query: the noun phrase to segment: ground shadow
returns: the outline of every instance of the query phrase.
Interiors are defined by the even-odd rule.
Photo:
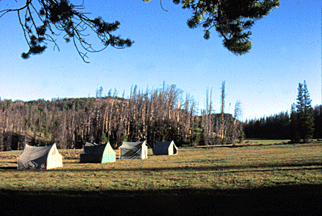
[[[10,167],[0,167],[0,170],[17,170],[17,166],[13,166],[15,167],[12,166]]]
[[[322,194],[322,185],[299,185],[295,186],[284,186],[268,188],[240,190],[195,190],[189,189],[167,190],[143,191],[100,191],[94,192],[72,191],[36,192],[22,193],[18,191],[8,191],[0,190],[0,207],[2,215],[22,215],[26,216],[31,215],[75,215],[79,216],[84,215],[107,215],[111,216],[136,215],[186,215],[249,215],[308,215],[312,216],[321,214]]]
[[[177,167],[179,166],[171,167],[150,167],[144,168],[140,167],[140,168],[135,167],[125,168],[108,168],[104,169],[92,168],[87,167],[83,169],[82,168],[76,169],[64,168],[64,171],[77,172],[82,172],[85,170],[106,171],[111,172],[119,172],[123,171],[142,172],[142,171],[147,172],[173,171],[183,171],[181,170],[190,171],[211,171],[230,172],[228,173],[235,172],[250,172],[254,171],[259,172],[266,172],[264,171],[270,172],[273,170],[277,171],[280,170],[322,170],[322,162],[317,162],[315,163],[300,163],[296,164],[292,163],[270,164],[269,163],[265,164],[266,163],[255,165],[229,165],[197,166],[191,166]],[[48,170],[51,171],[56,171],[60,169],[58,169]],[[237,171],[231,171],[235,169]]]

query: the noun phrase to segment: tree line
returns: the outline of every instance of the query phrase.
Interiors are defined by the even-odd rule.
[[[23,149],[25,143],[38,146],[57,143],[58,148],[82,148],[86,142],[104,143],[110,142],[115,149],[124,141],[133,141],[146,140],[151,148],[156,141],[174,140],[177,145],[211,145],[219,143],[235,143],[241,133],[240,121],[237,121],[234,115],[225,113],[213,114],[211,104],[211,98],[207,99],[209,103],[205,110],[201,110],[201,115],[197,115],[197,105],[193,98],[188,94],[183,99],[183,92],[174,85],[168,86],[164,84],[162,88],[143,91],[136,86],[132,87],[128,99],[118,97],[110,91],[108,96],[102,97],[102,88],[96,98],[70,98],[46,100],[22,101],[0,100],[0,151]]]
[[[124,141],[136,141],[147,140],[149,146],[153,147],[155,141],[165,141],[174,140],[178,146],[185,145],[193,146],[221,144],[241,142],[246,138],[289,139],[293,142],[306,142],[313,138],[322,138],[322,104],[312,108],[306,84],[299,84],[297,103],[292,105],[291,114],[284,112],[267,117],[249,120],[243,123],[238,120],[241,112],[241,103],[237,100],[234,110],[234,114],[224,113],[225,99],[225,82],[223,82],[221,96],[221,113],[213,113],[212,91],[206,90],[206,107],[199,112],[195,100],[188,93],[183,99],[183,92],[174,85],[168,86],[164,84],[162,88],[143,91],[136,86],[132,87],[128,99],[117,97],[117,91],[109,91],[107,96],[103,96],[103,88],[96,90],[96,98],[76,98],[52,99],[51,101],[39,100],[25,102],[21,101],[0,100],[0,151],[23,149],[25,143],[38,146],[57,143],[58,148],[82,148],[86,142],[104,143],[110,142],[115,149]]]
[[[257,119],[247,120],[243,123],[244,132],[246,138],[253,138],[274,139],[290,139],[290,141],[292,137],[291,135],[292,131],[291,124],[291,115],[287,112],[281,112],[277,114],[266,117],[262,117]],[[317,139],[322,139],[322,105],[318,105],[313,108],[314,129],[312,138]],[[299,141],[301,140],[296,140]]]
[[[293,103],[291,107],[291,112],[290,116],[287,112],[282,112],[278,114],[271,116],[253,120],[248,121],[244,124],[244,128],[246,136],[250,138],[254,137],[259,138],[265,138],[269,139],[273,138],[278,139],[290,139],[292,143],[307,142],[314,138],[318,139],[322,138],[322,105],[318,105],[313,108],[311,105],[311,101],[309,92],[305,80],[304,83],[299,83],[298,89],[298,93],[296,103]]]

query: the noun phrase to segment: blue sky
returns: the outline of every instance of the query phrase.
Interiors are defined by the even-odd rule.
[[[225,81],[226,98],[225,111],[232,113],[236,101],[240,101],[242,105],[243,119],[250,119],[277,114],[283,111],[289,111],[292,103],[296,102],[298,84],[306,81],[313,106],[321,104],[321,13],[322,5],[320,0],[281,0],[280,6],[262,19],[257,21],[252,29],[252,48],[248,54],[237,56],[228,51],[222,44],[222,40],[214,30],[209,40],[203,40],[203,29],[189,29],[185,22],[191,15],[191,11],[181,9],[181,6],[173,4],[171,0],[162,0],[163,6],[167,11],[163,11],[158,0],[145,3],[141,0],[85,0],[85,12],[91,12],[88,16],[92,18],[100,16],[106,21],[112,22],[116,20],[121,22],[120,28],[114,33],[124,38],[128,37],[135,41],[131,48],[121,50],[110,47],[99,53],[89,54],[89,64],[84,63],[77,53],[72,43],[66,43],[60,38],[58,42],[61,51],[53,50],[53,45],[49,44],[49,48],[42,55],[32,56],[27,60],[21,59],[21,53],[28,50],[16,13],[7,14],[0,19],[0,99],[25,100],[80,97],[95,97],[96,89],[102,86],[104,95],[110,89],[118,91],[118,96],[129,96],[131,86],[136,85],[142,90],[160,88],[164,82],[168,85],[174,84],[183,91],[183,99],[188,92],[194,98],[202,109],[205,105],[207,89],[212,89],[213,112],[220,112],[221,83]],[[13,4],[14,0],[0,0],[0,9]],[[82,1],[70,1],[75,4]]]

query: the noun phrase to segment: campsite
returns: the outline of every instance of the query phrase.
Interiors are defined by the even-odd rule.
[[[322,215],[322,134],[321,65],[321,1],[265,0],[129,0],[125,1],[85,0],[48,0],[0,1],[0,24],[3,30],[1,35],[0,88],[0,216],[54,216],[58,215],[79,216],[136,216],[199,216],[245,215],[256,216],[307,216]]]
[[[111,163],[80,163],[80,157],[81,149],[58,150],[63,157],[63,167],[47,170],[27,169],[23,170],[17,169],[17,158],[23,151],[0,152],[0,208],[5,215],[32,215],[36,214],[65,215],[99,215],[106,212],[110,215],[226,215],[234,213],[238,215],[319,215],[321,211],[322,175],[321,142],[316,140],[308,144],[289,144],[280,142],[269,144],[260,141],[248,142],[248,145],[207,147],[179,147],[177,155],[154,155],[151,149],[148,149],[148,158],[143,160],[137,159],[121,160],[119,151],[115,151],[117,160]]]

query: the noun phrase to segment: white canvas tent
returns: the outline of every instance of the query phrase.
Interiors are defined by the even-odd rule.
[[[115,162],[116,160],[116,155],[114,151],[109,143],[100,145],[93,143],[95,144],[89,143],[87,142],[85,145],[83,150],[80,155],[80,162],[83,163],[102,163]]]
[[[145,140],[140,142],[123,142],[121,146],[119,147],[120,151],[120,159],[147,159],[148,155],[148,148]]]
[[[26,144],[23,152],[17,159],[18,169],[51,169],[61,167],[63,166],[62,159],[62,155],[58,152],[55,142],[53,145],[37,147]]]
[[[154,155],[176,155],[178,153],[178,149],[174,142],[175,141],[159,142],[157,141],[155,145],[152,150]]]

